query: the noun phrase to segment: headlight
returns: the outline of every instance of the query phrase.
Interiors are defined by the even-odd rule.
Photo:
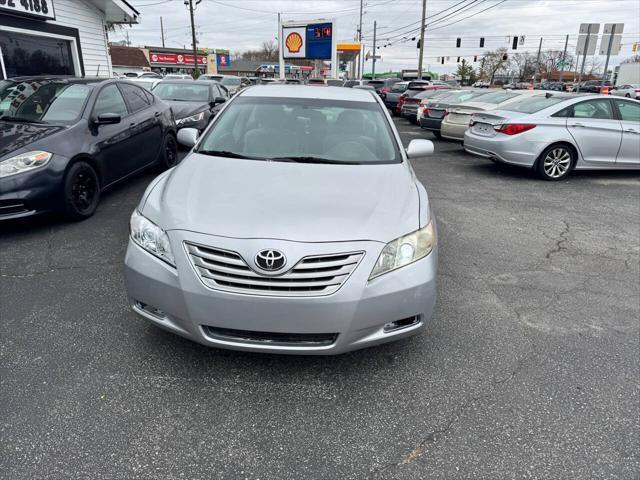
[[[175,262],[168,237],[165,231],[143,216],[135,210],[130,218],[130,227],[131,237],[134,242],[147,251],[157,257],[175,267]]]
[[[407,265],[427,256],[432,250],[435,243],[435,235],[432,221],[428,225],[421,229],[394,240],[385,246],[379,256],[369,278],[370,280],[383,274]]]
[[[10,158],[0,162],[0,178],[9,176],[21,173],[41,167],[47,164],[52,157],[51,153],[43,151],[31,151]]]
[[[200,121],[204,118],[205,113],[204,111],[197,114],[177,120],[175,124],[180,125],[187,123],[194,123]]]

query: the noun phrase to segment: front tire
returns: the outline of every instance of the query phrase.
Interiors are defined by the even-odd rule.
[[[437,131],[432,131],[432,133],[436,139],[440,140],[441,138],[442,140],[442,135],[440,131],[439,130]]]
[[[625,96],[626,98],[630,98],[632,96],[628,93],[626,93]]]
[[[565,179],[574,167],[576,160],[576,156],[573,150],[569,147],[565,145],[551,145],[542,153],[536,165],[536,171],[539,177],[548,181],[557,181]]]
[[[88,163],[84,161],[78,161],[71,166],[65,176],[64,185],[64,212],[67,218],[74,221],[83,220],[92,216],[97,208],[100,198],[100,183],[95,169]]]
[[[177,141],[174,135],[169,133],[165,137],[163,141],[163,145],[162,150],[160,154],[159,167],[164,170],[174,167],[178,162],[178,146]]]

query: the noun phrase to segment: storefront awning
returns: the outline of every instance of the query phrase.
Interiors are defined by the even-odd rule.
[[[106,23],[115,24],[135,24],[140,22],[140,13],[131,5],[125,0],[87,0],[105,14],[105,19]]]

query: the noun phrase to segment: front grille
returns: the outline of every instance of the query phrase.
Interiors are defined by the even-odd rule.
[[[28,210],[25,205],[24,202],[15,200],[5,200],[0,202],[0,216],[6,215],[10,215],[20,213],[27,212]]]
[[[238,253],[213,247],[185,243],[188,256],[202,282],[209,288],[240,293],[247,293],[259,295],[286,296],[307,296],[330,295],[339,289],[356,267],[363,256],[365,252],[354,252],[309,256],[302,259],[284,274],[274,276],[264,275],[253,270]]]
[[[241,343],[254,344],[263,344],[285,346],[305,346],[309,347],[318,346],[327,346],[332,345],[337,340],[338,333],[312,333],[308,334],[294,333],[264,332],[250,331],[203,326],[204,333],[211,338]]]

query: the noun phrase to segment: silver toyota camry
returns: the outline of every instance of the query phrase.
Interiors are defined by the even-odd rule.
[[[434,145],[426,140],[413,140],[405,150],[382,101],[372,92],[334,87],[318,88],[294,85],[252,86],[230,100],[199,139],[191,129],[180,130],[179,140],[194,148],[180,164],[153,180],[131,218],[131,233],[125,261],[128,298],[134,311],[154,324],[205,345],[252,351],[306,354],[334,354],[403,338],[421,332],[431,319],[436,297],[437,242],[435,221],[425,189],[417,179],[407,159],[431,154]]]

